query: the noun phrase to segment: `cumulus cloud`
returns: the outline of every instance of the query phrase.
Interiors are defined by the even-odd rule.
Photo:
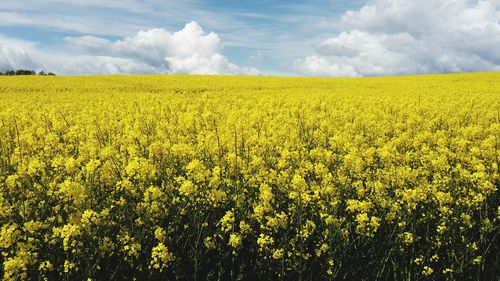
[[[295,66],[303,74],[326,76],[361,76],[459,72],[500,70],[500,53],[497,48],[500,44],[500,1],[440,0],[407,1],[401,0],[373,0],[357,11],[346,12],[341,18],[339,24],[343,31],[336,36],[325,40],[315,47],[316,54],[296,61]]]
[[[247,74],[256,75],[260,72],[253,68],[240,67],[230,62],[222,53],[222,45],[220,37],[214,32],[207,33],[195,22],[190,22],[181,30],[173,33],[161,28],[142,31],[133,36],[114,41],[93,36],[68,37],[63,40],[70,54],[63,54],[42,52],[32,47],[28,48],[17,47],[14,52],[12,44],[4,45],[0,42],[0,68],[31,68],[35,65],[39,68],[45,68],[65,74],[92,74],[107,73],[111,74],[126,73],[175,73],[198,74]],[[28,60],[35,55],[37,60]]]
[[[16,69],[16,66],[22,65],[28,68],[35,68],[38,64],[32,56],[28,50],[34,49],[34,44],[26,41],[16,39],[8,38],[0,36],[0,71],[4,71],[9,70]]]
[[[195,22],[190,22],[180,31],[172,33],[164,29],[153,29],[140,32],[134,36],[116,41],[111,41],[104,39],[90,36],[65,38],[65,41],[73,47],[87,53],[96,55],[107,56],[116,56],[127,59],[142,62],[158,72],[169,73],[214,74],[257,74],[258,70],[249,68],[241,68],[230,62],[226,57],[222,55],[222,47],[221,40],[215,32],[205,33],[201,27]]]
[[[32,68],[37,65],[33,60],[29,54],[24,48],[10,45],[0,45],[0,71],[12,70],[18,68],[15,66],[20,65],[27,66],[27,68]]]

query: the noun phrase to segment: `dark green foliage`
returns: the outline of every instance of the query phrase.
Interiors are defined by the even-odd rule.
[[[4,73],[5,72],[0,72],[0,76],[25,76],[29,75],[29,76],[34,75],[47,76],[45,75],[51,76],[55,76],[55,74],[51,72],[47,73],[43,71],[40,71],[37,75],[36,71],[32,70],[28,70],[20,69],[18,70],[9,70]]]

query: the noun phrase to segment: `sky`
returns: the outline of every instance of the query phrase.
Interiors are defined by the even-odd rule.
[[[50,71],[60,75],[116,74],[207,74],[351,77],[487,71],[500,71],[500,0],[303,0],[184,0],[0,0],[0,70],[27,69]]]

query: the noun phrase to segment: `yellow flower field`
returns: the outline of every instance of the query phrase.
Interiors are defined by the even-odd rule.
[[[180,76],[14,77],[0,77],[0,272],[4,280],[313,280],[494,280],[500,276],[500,155],[500,72],[411,77],[346,79]]]

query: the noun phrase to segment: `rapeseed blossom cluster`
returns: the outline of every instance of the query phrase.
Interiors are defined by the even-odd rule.
[[[413,279],[418,280],[492,280],[500,277],[500,161],[500,74],[491,73],[390,78],[338,79],[178,76],[116,77],[0,77],[0,278],[7,280],[329,280]]]

